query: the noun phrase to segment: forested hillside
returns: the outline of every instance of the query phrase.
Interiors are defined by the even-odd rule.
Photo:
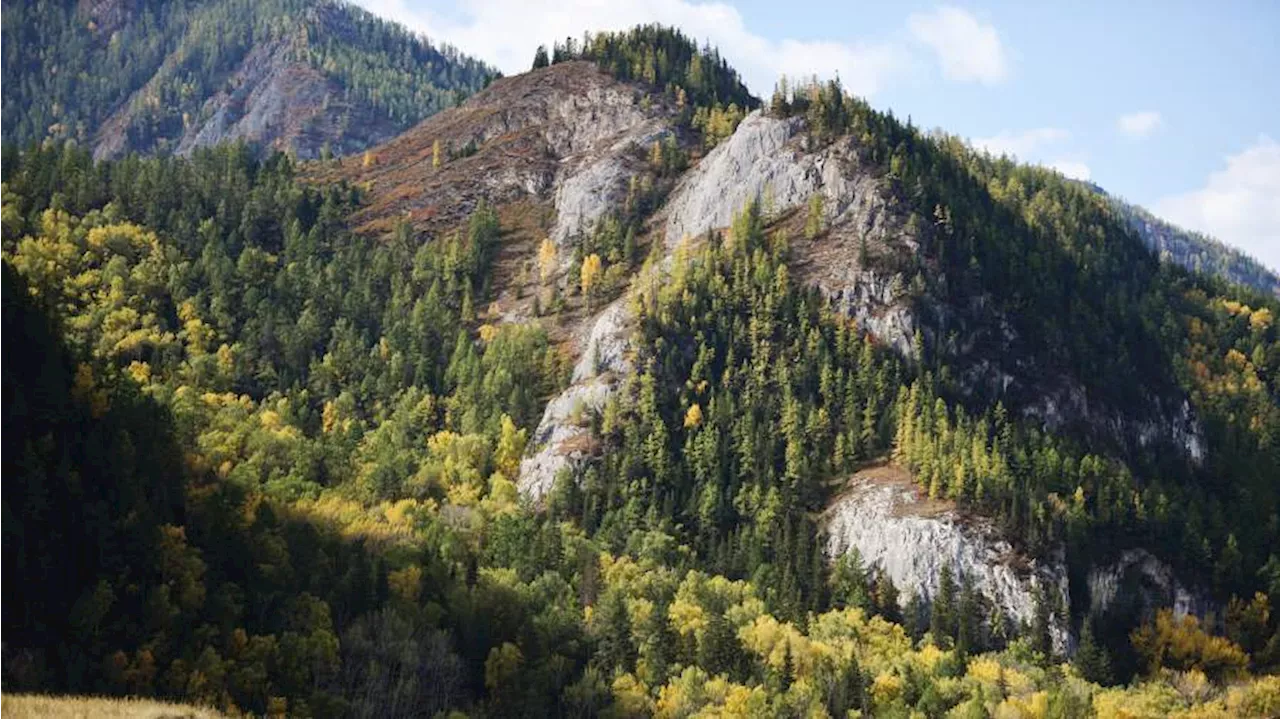
[[[193,148],[238,138],[312,159],[325,152],[350,153],[384,140],[479,89],[494,74],[490,68],[446,46],[438,46],[341,0],[224,0],[141,3],[130,0],[5,0],[3,7],[3,134],[6,141],[71,140],[94,149],[97,157],[113,157],[129,152],[190,152]]]
[[[3,149],[5,691],[152,696],[259,714],[299,716],[961,716],[1270,716],[1280,712],[1280,620],[1269,605],[1280,600],[1280,333],[1277,298],[1159,262],[1101,196],[1055,173],[985,157],[951,136],[924,134],[827,83],[784,87],[759,111],[718,55],[667,29],[647,28],[553,49],[543,68],[505,81],[359,158],[308,164],[238,144],[174,155],[95,161],[84,144],[50,142]],[[901,586],[855,551],[831,553],[822,518],[854,471],[889,463],[911,480],[921,501],[988,523],[1016,550],[994,562],[1060,562],[1072,581],[1066,605],[1041,592],[1025,621],[1004,614],[960,567],[946,567],[933,585]],[[1199,618],[1145,598],[1150,587],[1123,585],[1128,600],[1104,609],[1079,580],[1124,551],[1142,549],[1217,609]],[[742,203],[712,170],[764,164],[766,181]],[[533,459],[552,450],[558,469],[545,493],[526,477]]]

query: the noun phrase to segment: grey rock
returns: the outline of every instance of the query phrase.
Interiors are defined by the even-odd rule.
[[[588,457],[592,439],[589,428],[583,426],[584,413],[600,411],[631,371],[630,352],[630,324],[632,320],[628,297],[624,296],[598,314],[581,344],[582,350],[573,371],[571,385],[549,402],[532,438],[533,452],[521,461],[517,486],[523,496],[538,503],[551,491],[559,474],[564,471],[574,471],[580,463]]]
[[[827,539],[827,555],[833,560],[856,547],[868,567],[875,566],[885,573],[905,596],[918,595],[927,603],[937,593],[943,566],[950,566],[958,585],[965,578],[1011,620],[1017,623],[1034,621],[1035,593],[1037,586],[1051,596],[1056,594],[1059,607],[1069,607],[1067,572],[1061,561],[1039,561],[1022,557],[989,525],[977,519],[963,518],[952,508],[941,509],[919,501],[915,487],[899,479],[887,481],[873,469],[855,476],[844,494],[829,507],[823,518]],[[1053,613],[1050,631],[1056,651],[1067,652],[1073,647],[1068,619],[1062,611]]]

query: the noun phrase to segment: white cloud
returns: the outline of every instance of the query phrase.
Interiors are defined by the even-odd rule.
[[[974,147],[985,150],[996,156],[1009,155],[1026,161],[1047,145],[1054,145],[1070,138],[1070,133],[1063,129],[1054,127],[1044,127],[1021,131],[1003,131],[994,136],[974,139],[970,141]]]
[[[1160,113],[1155,111],[1143,111],[1120,115],[1117,122],[1120,132],[1135,138],[1145,137],[1162,124],[1162,118]]]
[[[908,20],[908,28],[915,39],[927,45],[934,51],[946,77],[958,81],[975,81],[987,84],[996,84],[1008,75],[1006,55],[994,26],[981,24],[972,14],[956,7],[941,6],[928,13],[913,13]]]
[[[1078,159],[1063,157],[1059,154],[1062,146],[1071,136],[1067,130],[1055,127],[1044,127],[1021,131],[1003,131],[993,136],[973,139],[969,142],[976,148],[985,150],[996,156],[1007,155],[1023,162],[1038,164],[1055,170],[1072,179],[1087,180],[1091,179],[1091,171],[1086,163]]]
[[[1076,160],[1058,159],[1045,164],[1047,166],[1059,172],[1063,175],[1069,178],[1084,181],[1088,181],[1091,177],[1091,171],[1087,164]]]
[[[1211,173],[1202,188],[1161,199],[1154,204],[1153,211],[1178,225],[1214,236],[1249,253],[1273,270],[1280,271],[1280,142],[1261,134],[1253,145],[1236,154],[1226,157],[1226,168]]]
[[[453,12],[443,13],[428,8],[423,0],[356,0],[363,7],[491,63],[508,75],[528,70],[536,47],[569,37],[580,39],[584,31],[623,30],[639,24],[655,22],[677,26],[690,37],[716,45],[756,95],[767,96],[780,76],[818,76],[826,78],[838,73],[847,90],[862,96],[872,96],[887,84],[910,74],[920,61],[905,32],[872,41],[769,39],[748,29],[739,11],[725,1],[697,2],[690,0],[457,0]],[[954,8],[942,7],[932,14],[911,16],[909,32],[934,49],[949,80],[987,82],[1004,75],[1004,55],[995,29]]]

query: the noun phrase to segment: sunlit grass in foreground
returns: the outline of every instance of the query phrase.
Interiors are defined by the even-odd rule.
[[[59,719],[99,718],[160,719],[218,719],[225,716],[211,709],[144,699],[129,699],[98,697],[56,697],[44,695],[5,695],[0,698],[0,713],[7,719],[43,718],[52,717]]]

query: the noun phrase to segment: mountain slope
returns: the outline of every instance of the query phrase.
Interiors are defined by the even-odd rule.
[[[912,365],[920,383],[898,407],[874,410],[895,417],[903,436],[931,437],[924,445],[896,437],[902,460],[928,493],[964,499],[995,518],[1003,531],[1031,554],[1047,554],[1066,541],[1080,585],[1070,600],[1087,606],[1084,578],[1128,547],[1150,548],[1185,572],[1183,581],[1223,589],[1250,574],[1216,572],[1212,565],[1247,533],[1258,548],[1271,545],[1268,518],[1276,509],[1270,474],[1278,450],[1267,427],[1276,420],[1275,306],[1160,265],[1104,198],[1051,172],[983,158],[955,138],[925,136],[829,86],[799,88],[766,111],[752,113],[703,157],[684,139],[692,164],[648,212],[630,220],[653,262],[637,274],[632,259],[602,263],[618,277],[594,304],[577,287],[579,261],[592,252],[590,231],[563,205],[576,155],[547,150],[545,180],[532,183],[515,171],[526,158],[503,149],[526,127],[519,122],[477,135],[452,135],[446,127],[483,128],[488,121],[446,123],[442,114],[395,143],[371,151],[376,166],[347,159],[339,175],[368,188],[370,211],[385,218],[406,217],[428,231],[438,208],[471,206],[454,192],[478,194],[501,207],[533,199],[546,219],[522,249],[524,271],[493,275],[496,296],[546,297],[547,288],[568,303],[540,318],[545,326],[568,325],[577,362],[568,388],[548,404],[521,469],[520,488],[537,501],[554,501],[558,476],[596,471],[603,477],[630,472],[610,459],[643,451],[581,419],[583,412],[607,415],[635,402],[635,382],[653,381],[663,412],[696,402],[678,389],[698,380],[688,362],[704,346],[718,357],[729,351],[702,326],[646,327],[653,316],[679,310],[654,301],[676,283],[671,276],[758,199],[762,232],[787,237],[787,264],[799,286],[813,287],[834,308]],[[579,87],[585,77],[606,82],[590,68],[561,64],[503,81],[453,113],[510,119],[483,108],[536,105]],[[816,473],[838,472],[881,446],[850,426],[832,433],[844,443],[795,451],[844,458]],[[623,188],[653,183],[652,165],[621,163],[588,196],[603,198],[598,213],[624,198]],[[677,459],[680,468],[646,505],[664,515],[704,491]],[[475,155],[433,166],[428,160],[433,137],[474,147]],[[551,237],[556,257],[574,259],[538,281],[538,232]],[[1002,458],[977,460],[958,448],[975,442]],[[1062,504],[1071,495],[1109,497],[1106,504]],[[644,154],[643,133],[622,143],[630,154]],[[564,132],[589,117],[573,110],[560,121]],[[503,312],[485,318],[532,320],[537,313]],[[1254,568],[1267,561],[1266,550],[1245,550]],[[1225,507],[1244,521],[1210,519]],[[1152,503],[1172,506],[1153,518],[1143,506]],[[815,401],[834,423],[831,400]],[[672,111],[653,98],[654,118]],[[681,425],[679,413],[663,418],[669,429]],[[519,275],[526,279],[516,290],[503,284]],[[722,436],[739,436],[740,428],[721,427]],[[687,348],[673,356],[652,347]],[[626,491],[602,481],[615,498]],[[546,134],[542,118],[527,125]],[[733,346],[739,362],[749,347]],[[1112,504],[1138,491],[1140,499]]]
[[[493,73],[489,68],[446,47],[437,48],[400,27],[338,0],[296,0],[139,3],[128,0],[42,0],[35,2],[5,0],[4,7],[4,139],[9,142],[70,138],[92,147],[99,159],[131,152],[189,152],[194,148],[236,139],[313,158],[325,151],[349,153],[383,140],[479,88]]]
[[[660,193],[651,209],[629,216],[638,243],[666,268],[683,247],[694,247],[758,199],[762,222],[770,233],[785,233],[794,275],[928,377],[930,395],[976,424],[1001,406],[1023,426],[1028,447],[1109,464],[1107,483],[1147,485],[1150,501],[1167,501],[1171,491],[1200,528],[1205,478],[1226,473],[1249,479],[1212,500],[1237,503],[1263,527],[1275,501],[1265,472],[1277,450],[1266,430],[1246,441],[1218,396],[1218,382],[1237,373],[1251,396],[1239,398],[1255,428],[1269,423],[1275,412],[1274,308],[1161,266],[1103,198],[1052,173],[979,156],[955,138],[927,136],[842,94],[837,86],[803,87],[748,118],[702,158],[673,118],[666,127],[677,148],[690,148],[692,167]],[[494,274],[494,295],[546,306],[547,288],[573,311],[553,310],[543,323],[568,323],[577,364],[570,389],[548,405],[520,483],[534,497],[545,497],[564,469],[583,468],[600,447],[573,417],[583,405],[601,412],[642,368],[647,349],[627,339],[639,321],[634,298],[646,296],[667,270],[634,274],[635,254],[603,261],[615,279],[597,301],[623,296],[596,314],[576,285],[582,259],[592,253],[593,223],[609,218],[609,207],[626,202],[626,187],[655,186],[654,163],[611,162],[609,172],[573,174],[588,152],[554,148],[545,139],[554,129],[567,137],[599,115],[586,115],[565,97],[604,84],[623,94],[620,106],[649,107],[632,121],[609,120],[608,127],[643,127],[676,110],[640,85],[615,84],[587,67],[564,63],[500,82],[465,105],[370,153],[371,161],[345,160],[336,171],[317,169],[316,182],[342,177],[367,189],[372,232],[405,218],[430,235],[455,222],[442,209],[472,207],[480,196],[500,208],[534,200],[540,218],[517,257],[521,270]],[[1029,470],[999,512],[1028,546],[1045,548],[1064,538],[1061,518],[1038,517],[1037,503],[1074,493],[1078,484],[1046,466]],[[635,158],[662,144],[647,131],[602,145]],[[540,278],[535,247],[547,235],[559,264]],[[431,149],[437,139],[447,148],[467,145],[468,155],[434,165]],[[538,312],[511,313],[501,306],[487,320],[533,319]],[[527,135],[539,138],[533,152],[513,152],[508,145]],[[1220,522],[1214,538],[1198,537],[1222,548],[1233,528]],[[594,197],[593,212],[583,215],[565,198]],[[521,108],[562,108],[554,123]],[[546,163],[538,173],[521,170],[533,158]],[[1168,558],[1183,563],[1188,556],[1170,546]],[[1105,521],[1126,534],[1118,514]],[[1243,366],[1232,366],[1233,351],[1247,358]],[[601,183],[578,187],[575,176]],[[1147,478],[1166,478],[1157,489]]]
[[[1227,281],[1245,285],[1270,296],[1280,296],[1280,277],[1247,255],[1213,238],[1197,233],[1184,230],[1156,217],[1144,209],[1108,195],[1112,203],[1135,231],[1162,260],[1173,262],[1190,270],[1216,275]]]

